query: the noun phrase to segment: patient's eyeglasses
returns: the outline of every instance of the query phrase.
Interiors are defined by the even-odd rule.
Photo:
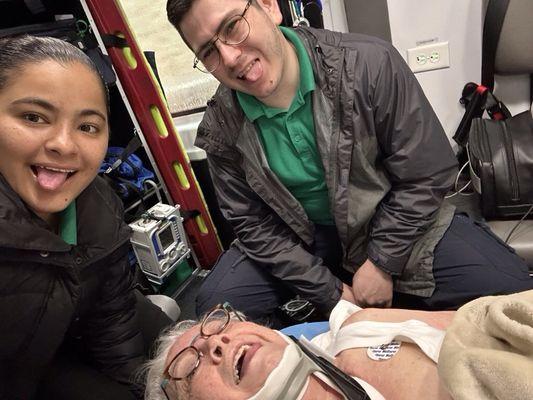
[[[250,26],[245,16],[253,0],[248,0],[246,5],[242,14],[233,16],[227,20],[217,34],[211,39],[209,43],[201,48],[196,55],[194,60],[193,67],[205,73],[212,73],[217,69],[220,63],[220,54],[216,44],[218,40],[227,45],[235,46],[241,44],[248,38],[250,31]]]
[[[173,380],[177,381],[185,379],[193,375],[200,363],[203,353],[193,346],[199,338],[205,339],[223,332],[229,324],[231,320],[237,320],[242,322],[246,321],[240,314],[233,309],[229,303],[225,303],[222,305],[218,305],[213,309],[203,318],[200,328],[200,334],[195,337],[191,342],[189,346],[180,351],[171,361],[164,372],[161,387],[167,399],[171,400],[167,392],[167,386]]]

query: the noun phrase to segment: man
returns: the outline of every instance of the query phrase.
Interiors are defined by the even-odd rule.
[[[196,144],[205,149],[222,212],[234,228],[239,240],[222,256],[200,291],[197,305],[199,314],[218,302],[229,301],[254,319],[268,316],[296,294],[312,302],[327,314],[341,297],[362,306],[388,306],[392,304],[435,309],[456,307],[482,294],[507,293],[532,288],[526,265],[486,229],[442,202],[456,175],[456,160],[440,124],[411,71],[390,44],[366,36],[315,30],[279,28],[282,17],[276,0],[168,0],[167,9],[169,19],[196,56],[193,66],[216,77],[221,83],[200,124]]]
[[[279,332],[245,321],[226,304],[205,315],[201,324],[195,321],[183,321],[161,335],[155,357],[148,368],[145,399],[150,400],[193,398],[198,400],[237,399],[263,400],[370,399],[530,399],[533,393],[533,326],[529,323],[533,310],[533,290],[511,295],[484,297],[471,302],[456,311],[433,312],[393,309],[361,309],[345,301],[339,302],[331,313],[328,331],[312,339],[313,347],[303,355],[297,345]],[[337,367],[354,377],[357,382],[343,380],[327,362],[314,358],[313,353],[332,360]],[[317,371],[324,373],[330,380],[326,380]]]

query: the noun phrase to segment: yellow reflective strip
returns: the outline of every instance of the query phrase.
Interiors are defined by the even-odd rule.
[[[159,109],[156,105],[151,105],[150,108],[150,112],[155,124],[159,134],[162,138],[164,138],[168,137],[168,131],[163,119],[163,118]]]
[[[173,163],[173,167],[178,179],[180,185],[182,189],[187,190],[190,188],[190,183],[185,172],[183,167],[181,163],[180,163],[176,161]]]
[[[131,69],[136,69],[137,67],[137,61],[130,47],[126,46],[127,47],[122,48],[122,54],[127,63],[128,67]],[[125,38],[124,34],[120,33],[117,33],[116,36],[117,36],[124,39]]]
[[[195,220],[201,233],[203,234],[207,234],[209,232],[206,225],[202,215],[199,215],[195,217]]]

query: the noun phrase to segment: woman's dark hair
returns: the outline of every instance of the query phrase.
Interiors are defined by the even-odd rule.
[[[76,47],[62,40],[50,37],[39,37],[26,35],[12,37],[0,38],[0,90],[2,90],[17,71],[26,65],[51,60],[63,65],[75,62],[78,62],[85,65],[95,73],[101,83],[108,111],[109,111],[109,96],[107,88],[96,66],[88,56]]]

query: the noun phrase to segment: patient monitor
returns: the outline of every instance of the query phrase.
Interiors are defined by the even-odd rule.
[[[189,254],[190,250],[187,245],[186,237],[182,222],[183,220],[179,212],[179,206],[173,206],[161,203],[157,203],[146,212],[141,218],[130,225],[133,231],[131,242],[140,267],[150,281],[157,284],[161,284]]]

